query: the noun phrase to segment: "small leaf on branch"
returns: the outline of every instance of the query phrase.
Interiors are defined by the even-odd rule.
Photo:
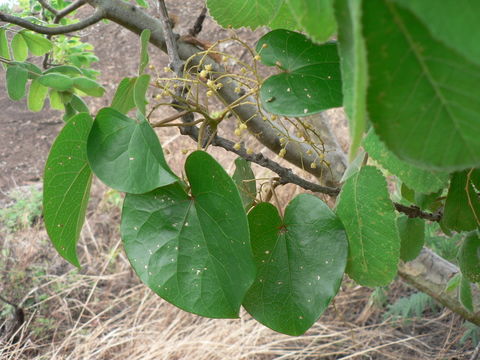
[[[81,91],[86,94],[92,96],[96,97],[100,97],[104,95],[105,91],[105,88],[95,81],[91,79],[84,77],[75,77],[77,78],[73,78],[73,86]]]
[[[124,114],[128,113],[131,109],[135,108],[134,92],[135,86],[137,80],[137,76],[132,78],[124,78],[119,84],[112,101],[111,108],[112,108]]]
[[[341,283],[345,269],[348,250],[348,244],[345,231],[341,222],[325,203],[313,195],[303,194],[293,199],[286,208],[284,220],[280,217],[276,208],[268,203],[260,203],[248,215],[251,232],[253,251],[258,270],[256,280],[244,299],[243,306],[258,321],[276,331],[291,335],[301,335],[310,328],[325,310],[332,299],[337,293]]]
[[[307,116],[332,107],[338,107],[342,105],[342,86],[337,45],[333,43],[318,45],[314,44],[302,34],[286,30],[274,30],[263,36],[257,44],[256,51],[260,54],[262,62],[266,65],[279,67],[283,72],[270,77],[263,82],[260,92],[260,99],[264,108],[271,113],[288,116]]]
[[[0,31],[0,57],[2,57],[8,60],[10,60],[11,59],[10,52],[8,45],[7,37],[6,34],[6,30],[3,28],[1,28]]]
[[[146,30],[143,30],[140,36],[141,44],[140,60],[139,71],[139,75],[143,74],[144,71],[149,61],[148,46],[151,33],[152,32],[148,29],[144,29]]]
[[[146,114],[146,106],[148,103],[146,96],[150,81],[150,75],[144,74],[138,77],[134,85],[134,101],[136,106],[140,112],[144,115]]]
[[[73,87],[74,83],[70,77],[60,73],[56,73],[52,72],[39,77],[38,80],[42,85],[46,86],[58,91],[64,91],[69,90]]]
[[[93,120],[88,114],[77,114],[67,123],[57,137],[50,151],[45,167],[44,178],[43,211],[46,230],[51,240],[59,254],[75,266],[80,266],[76,252],[76,245],[84,220],[90,192],[91,180],[91,171],[87,161],[86,142]]]
[[[145,118],[136,121],[111,108],[104,108],[98,112],[89,136],[87,149],[89,162],[95,174],[107,185],[119,191],[137,194],[149,192],[156,188],[170,184],[178,180],[166,163],[161,146],[155,133],[148,123]]]
[[[14,59],[20,62],[22,62],[26,60],[28,56],[28,47],[26,42],[24,38],[21,33],[18,33],[13,36],[11,43],[11,46],[13,54]]]
[[[251,163],[244,159],[239,157],[235,161],[235,171],[232,178],[236,185],[238,189],[243,203],[246,210],[248,210],[253,204],[257,194],[255,176],[251,168]]]
[[[19,33],[23,36],[29,50],[33,55],[37,56],[41,56],[52,50],[52,44],[50,40],[39,34],[27,31],[23,31]]]
[[[28,108],[34,112],[38,112],[42,110],[44,106],[45,100],[48,95],[48,88],[43,85],[36,79],[32,81],[30,87],[28,101]]]
[[[470,282],[464,277],[462,277],[462,279],[460,283],[459,298],[460,302],[464,307],[466,309],[470,312],[474,312],[472,293]]]
[[[396,275],[400,252],[400,240],[396,224],[394,208],[388,193],[386,181],[379,170],[371,166],[365,166],[357,173],[349,178],[343,186],[337,202],[336,212],[344,225],[348,236],[349,246],[349,255],[346,272],[354,280],[362,286],[383,286],[389,284]]]
[[[232,180],[224,170],[210,155],[200,150],[191,154],[187,159],[185,168],[191,189],[191,195],[187,193],[179,182],[159,188],[149,193],[141,195],[127,194],[123,209],[121,231],[126,253],[134,269],[143,282],[164,299],[187,311],[204,316],[218,318],[238,317],[240,306],[246,292],[255,278],[255,267],[251,251],[248,223],[238,191]]]
[[[8,96],[13,100],[18,100],[22,99],[25,95],[26,90],[25,90],[28,77],[28,71],[24,67],[17,65],[13,66],[8,66],[6,73],[6,84]]]
[[[468,179],[468,171],[454,173],[452,176],[445,204],[444,214],[442,220],[443,224],[449,229],[461,232],[462,231],[470,231],[476,229],[480,224],[480,201],[476,193]]]
[[[401,215],[397,220],[398,231],[401,239],[400,258],[404,261],[410,261],[416,258],[420,253],[425,241],[425,222],[423,219],[415,218],[411,218]]]
[[[458,260],[460,269],[464,277],[470,281],[476,283],[480,282],[480,239],[477,231],[473,231],[464,240],[460,248],[458,255]]]

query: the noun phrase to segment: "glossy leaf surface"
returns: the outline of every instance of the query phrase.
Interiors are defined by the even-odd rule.
[[[240,306],[246,292],[255,278],[255,270],[250,244],[248,223],[238,191],[232,180],[219,164],[207,153],[196,151],[187,158],[185,168],[191,189],[191,195],[187,194],[179,182],[155,190],[147,194],[139,195],[127,194],[124,204],[121,231],[126,253],[140,279],[164,299],[187,311],[204,316],[219,318],[238,317]]]
[[[258,321],[276,331],[292,335],[299,335],[308,330],[324,311],[339,289],[345,268],[348,250],[346,234],[342,224],[328,206],[315,196],[303,194],[293,199],[286,208],[284,220],[280,217],[276,208],[268,203],[260,203],[248,215],[251,232],[252,246],[258,271],[255,282],[248,292],[243,304],[246,310]]]
[[[44,176],[43,212],[46,230],[58,253],[75,266],[80,266],[76,252],[76,245],[84,221],[90,190],[92,174],[87,161],[86,142],[93,120],[88,114],[77,114],[67,123],[57,137],[51,149],[46,163]]]
[[[387,190],[387,183],[379,170],[371,166],[365,166],[357,173],[349,178],[343,186],[337,202],[336,212],[344,225],[348,236],[349,246],[349,255],[346,272],[354,280],[362,286],[381,286],[389,284],[396,275],[400,252],[400,241],[397,229],[395,212]]]
[[[156,134],[145,119],[134,120],[111,108],[104,108],[98,112],[88,140],[88,158],[93,171],[105,184],[119,191],[138,194],[149,192],[156,188],[170,184],[178,180],[176,176],[172,173],[164,158],[162,149]]]
[[[260,97],[262,105],[268,112],[289,116],[304,116],[316,113],[322,110],[342,105],[342,87],[338,53],[336,44],[332,43],[321,45],[316,45],[303,35],[298,33],[286,30],[274,30],[262,37],[257,44],[256,49],[265,65],[277,67],[283,71],[266,79],[261,86]]]

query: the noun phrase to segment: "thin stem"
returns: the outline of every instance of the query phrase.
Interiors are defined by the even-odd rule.
[[[156,123],[151,124],[152,127],[160,127],[163,125],[180,118],[185,115],[191,112],[189,111],[191,110],[184,110],[175,115],[173,115],[162,120]]]
[[[162,26],[163,31],[165,35],[165,40],[167,48],[168,55],[170,60],[170,66],[175,73],[180,77],[182,77],[183,69],[183,63],[180,59],[178,52],[176,40],[174,35],[172,31],[171,24],[166,6],[164,0],[159,0],[159,5],[160,19]]]
[[[21,18],[0,12],[0,21],[6,22],[17,25],[26,29],[31,30],[37,33],[48,35],[56,35],[69,33],[81,30],[93,25],[101,20],[106,17],[102,8],[98,7],[94,13],[90,16],[84,19],[77,23],[64,26],[52,27],[48,27],[35,24]]]

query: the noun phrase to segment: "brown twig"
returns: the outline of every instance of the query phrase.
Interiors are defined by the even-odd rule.
[[[200,14],[197,18],[193,26],[188,32],[189,35],[193,37],[195,37],[201,32],[203,28],[203,24],[206,17],[207,12],[207,8],[208,7],[204,6]]]

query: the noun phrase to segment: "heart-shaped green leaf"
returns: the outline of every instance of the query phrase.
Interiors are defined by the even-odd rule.
[[[416,258],[420,253],[425,241],[425,221],[421,219],[417,218],[410,218],[406,216],[400,216],[397,220],[397,225],[401,241],[400,258],[404,261],[410,261]]]
[[[260,92],[260,98],[263,106],[268,112],[288,116],[304,116],[313,114],[332,107],[338,107],[342,105],[342,86],[337,45],[333,43],[321,45],[316,45],[303,35],[295,32],[279,29],[268,33],[260,39],[256,47],[257,52],[261,55],[262,62],[269,66],[277,66],[284,72],[271,76],[263,82]]]
[[[206,152],[196,151],[188,157],[185,166],[186,174],[190,183],[191,194],[187,194],[179,182],[155,190],[147,194],[139,195],[127,194],[123,209],[121,231],[126,253],[134,269],[143,282],[164,299],[187,311],[204,316],[219,318],[238,317],[239,308],[246,292],[255,278],[255,269],[250,244],[248,223],[238,191],[232,180],[219,164]]]
[[[462,275],[461,283],[460,281],[459,298],[460,302],[464,307],[466,309],[470,312],[474,312],[474,309],[472,293],[470,282],[464,277]]]
[[[369,118],[381,140],[400,158],[425,168],[450,172],[480,165],[480,101],[480,65],[472,62],[433,37],[423,23],[410,11],[387,0],[363,0],[363,31],[367,50],[369,82],[367,97],[367,109]]]
[[[429,194],[444,188],[447,184],[449,179],[449,174],[444,172],[430,171],[421,169],[403,161],[385,147],[373,130],[371,129],[365,139],[363,145],[369,156],[379,163],[382,167],[398,177],[404,183],[411,189],[424,194]]]
[[[86,143],[93,121],[89,114],[77,114],[67,123],[57,137],[51,149],[46,163],[44,176],[43,211],[46,230],[58,253],[75,266],[80,266],[76,252],[76,245],[84,221],[90,190],[92,174],[87,161]]]
[[[359,172],[349,178],[343,186],[337,202],[336,212],[344,225],[348,236],[349,246],[349,255],[347,267],[347,274],[360,285],[367,286],[383,286],[389,284],[394,278],[397,272],[400,250],[400,241],[396,224],[396,217],[393,205],[390,199],[385,179],[379,170],[371,166],[366,166],[361,168]]]
[[[444,213],[442,220],[443,224],[449,229],[457,231],[470,231],[476,229],[480,224],[480,201],[477,194],[468,180],[468,172],[466,171],[454,173],[452,176],[445,204]]]
[[[285,216],[283,221],[274,206],[268,203],[257,205],[248,215],[251,232],[252,246],[258,271],[256,279],[246,296],[242,306],[258,321],[276,331],[292,335],[299,335],[308,330],[324,311],[339,289],[345,269],[348,251],[348,245],[345,231],[341,222],[325,203],[316,197],[308,194],[302,194],[293,199],[285,210]]]
[[[156,188],[170,184],[178,180],[166,163],[161,146],[155,133],[145,119],[134,120],[111,108],[104,108],[98,112],[89,136],[87,149],[89,162],[95,174],[107,185],[117,190],[129,193],[139,194],[149,192]]]

